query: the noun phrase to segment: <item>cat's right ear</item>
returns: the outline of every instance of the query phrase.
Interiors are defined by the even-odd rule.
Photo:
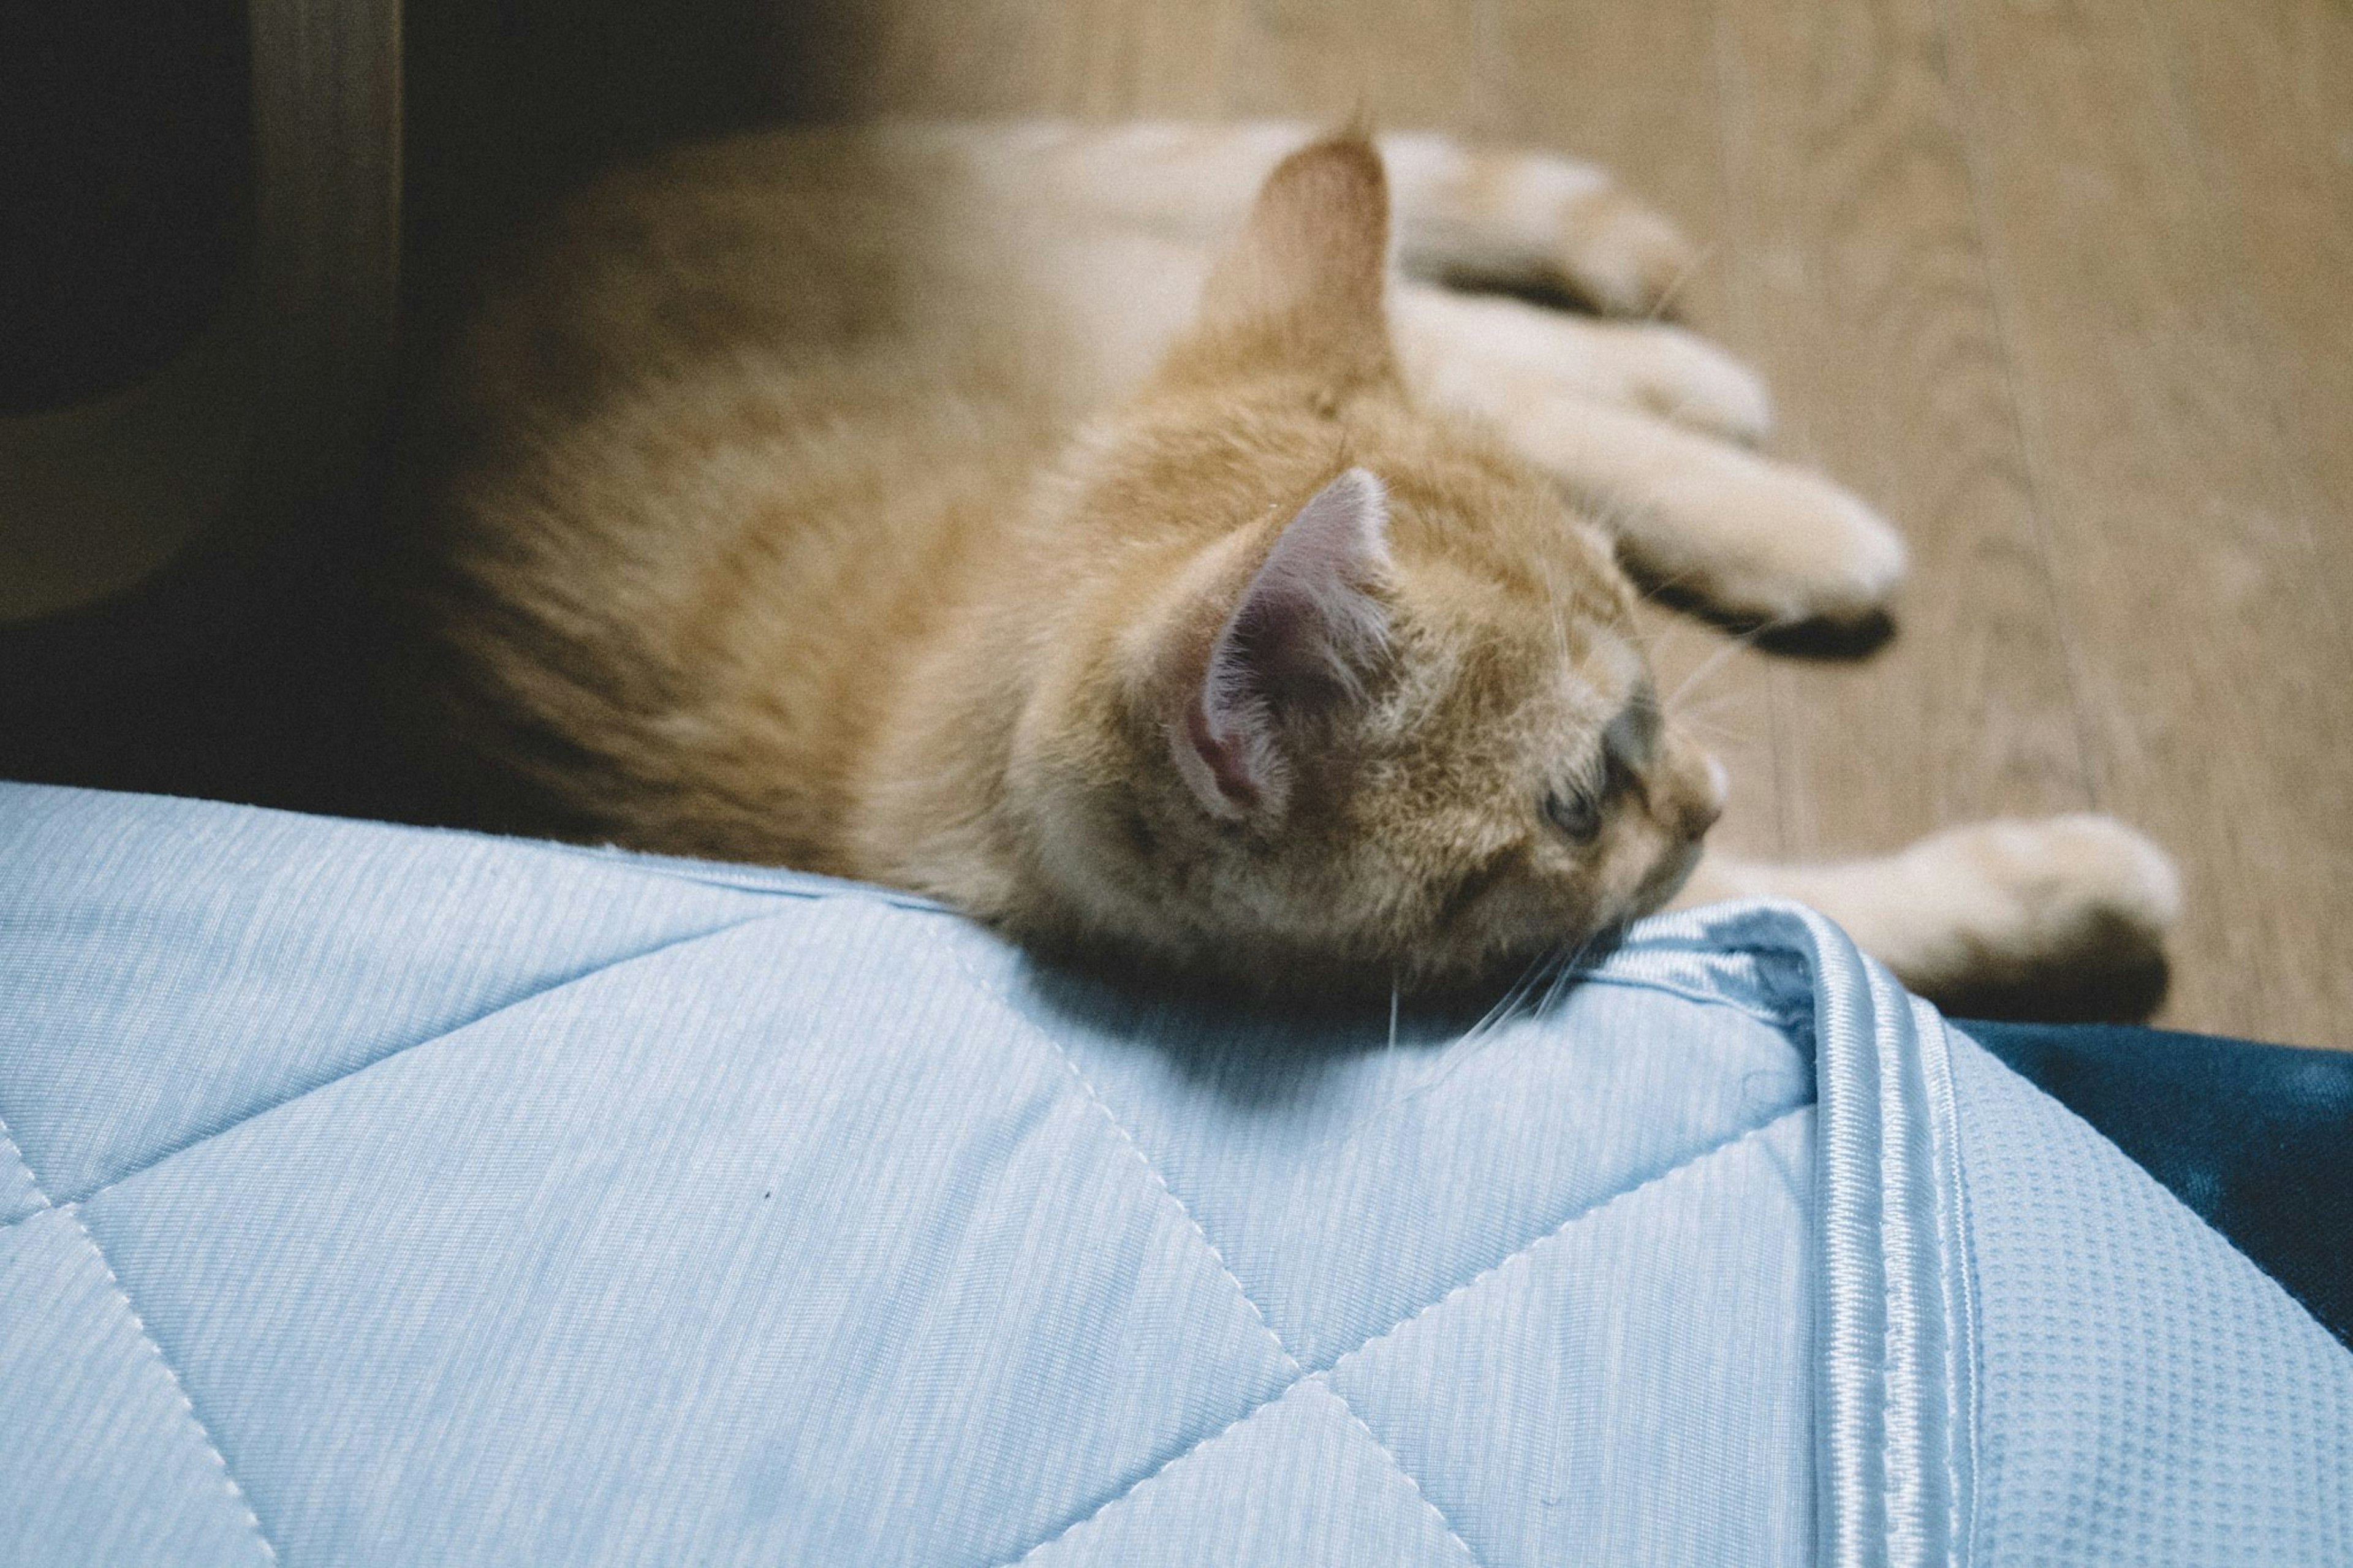
[[[1198,680],[1191,683],[1168,725],[1168,743],[1178,772],[1205,809],[1226,820],[1280,817],[1293,771],[1282,743],[1289,722],[1311,707],[1361,699],[1365,679],[1389,643],[1389,613],[1378,591],[1388,573],[1386,496],[1377,479],[1363,468],[1350,468],[1321,489],[1290,520],[1223,619]]]
[[[1392,353],[1385,310],[1389,223],[1388,183],[1380,154],[1366,137],[1353,132],[1313,144],[1287,157],[1265,180],[1242,231],[1217,264],[1206,287],[1195,341],[1287,361],[1340,380],[1371,379],[1392,373]]]

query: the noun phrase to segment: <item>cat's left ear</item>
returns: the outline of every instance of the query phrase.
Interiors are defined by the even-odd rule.
[[[1288,156],[1265,180],[1241,232],[1217,263],[1206,287],[1197,331],[1187,347],[1276,363],[1340,381],[1378,378],[1394,373],[1385,300],[1388,268],[1389,204],[1385,169],[1378,150],[1363,134],[1351,132],[1317,142]]]
[[[1292,518],[1230,609],[1211,647],[1205,671],[1168,725],[1171,753],[1187,785],[1212,815],[1229,819],[1281,816],[1292,769],[1284,746],[1289,721],[1317,707],[1361,699],[1366,679],[1388,645],[1389,611],[1377,591],[1388,574],[1386,496],[1377,479],[1363,468],[1350,468],[1321,489]]]

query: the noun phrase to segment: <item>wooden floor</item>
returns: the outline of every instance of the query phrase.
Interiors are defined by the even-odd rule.
[[[837,0],[797,23],[774,91],[796,111],[1347,117],[1567,150],[1605,161],[1710,247],[1686,313],[1766,372],[1781,404],[1780,451],[1826,467],[1898,521],[1917,557],[1894,641],[1850,664],[1734,653],[1704,687],[1736,784],[1725,836],[1742,847],[1799,856],[1875,850],[1971,816],[2101,808],[2143,826],[2179,858],[2189,898],[2162,1023],[2311,1043],[2353,1045],[2353,10],[2342,0],[1662,0],[1636,7],[1551,0],[1065,0],[1043,4]],[[1675,633],[1662,662],[1689,669],[1721,638],[1698,628]]]
[[[1708,246],[1683,311],[1764,370],[1780,399],[1779,450],[1831,469],[1908,531],[1917,562],[1893,642],[1849,663],[1733,651],[1694,693],[1735,776],[1725,839],[1746,850],[1802,857],[1886,849],[1944,824],[2003,813],[2110,810],[2154,834],[2182,863],[2189,898],[2164,1023],[2353,1047],[2353,0],[582,0],[560,8],[408,0],[410,279],[452,277],[492,216],[607,153],[715,123],[887,112],[1347,119],[1566,150],[1605,161]],[[334,659],[248,656],[251,715],[222,720],[227,680],[193,660],[149,658],[101,700],[69,689],[91,647],[168,649],[136,603],[0,685],[0,773],[369,813],[364,791],[298,778],[301,759],[369,756],[354,685],[287,678]],[[1709,662],[1717,634],[1676,622],[1660,652],[1669,682]],[[43,731],[5,703],[57,688]],[[411,289],[410,339],[430,340],[431,289]],[[206,628],[219,619],[200,583],[179,619]],[[343,636],[333,596],[311,619]],[[198,671],[176,689],[147,665]]]

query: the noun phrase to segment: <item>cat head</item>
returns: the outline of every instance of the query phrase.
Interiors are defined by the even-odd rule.
[[[1721,802],[1720,773],[1661,711],[1634,625],[1635,595],[1602,535],[1576,516],[1553,483],[1484,429],[1415,405],[1396,371],[1386,318],[1387,194],[1379,157],[1362,138],[1343,138],[1296,153],[1271,176],[1242,234],[1211,275],[1198,321],[1134,403],[1082,445],[1064,493],[1112,558],[1080,573],[1013,741],[1010,799],[1020,803],[1026,858],[1055,935],[1274,985],[1339,981],[1418,986],[1467,981],[1577,943],[1666,900],[1687,873]]]

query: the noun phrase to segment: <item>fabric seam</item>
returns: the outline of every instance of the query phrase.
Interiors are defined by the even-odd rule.
[[[1007,1560],[999,1568],[1018,1568],[1050,1547],[1131,1500],[1145,1485],[1181,1467],[1241,1426],[1278,1405],[1307,1384],[1324,1378],[1324,1373],[1311,1373],[1295,1379],[1274,1395],[1252,1405],[1214,1432],[1198,1439],[1083,1515],[1032,1544],[1015,1558]]]
[[[1968,1213],[1967,1161],[1957,1124],[1958,1086],[1953,1080],[1950,1037],[1956,1033],[1947,1023],[1943,1076],[1949,1102],[1955,1109],[1951,1157],[1956,1209],[1955,1219],[1961,1252],[1960,1281],[1963,1298],[1963,1327],[1968,1337],[1968,1354],[1962,1359],[1970,1400],[1965,1438],[1969,1458],[1968,1482],[1960,1537],[1962,1563],[1973,1563],[1978,1560],[1979,1524],[1978,1492],[1982,1472],[1981,1416],[1985,1382],[1980,1282],[1974,1231]]]
[[[0,1116],[0,1146],[12,1155],[25,1173],[33,1195],[39,1206],[30,1214],[0,1225],[0,1235],[27,1220],[56,1206],[49,1198],[21,1147],[14,1139],[4,1116]]]
[[[78,1211],[78,1204],[56,1205],[49,1199],[37,1176],[1,1122],[0,1140],[15,1151],[43,1207],[26,1220],[51,1212],[63,1215],[100,1264],[109,1289],[132,1326],[141,1343],[163,1371],[185,1418],[220,1476],[226,1490],[270,1564],[279,1563],[280,1556],[260,1522],[248,1494],[237,1480],[216,1440],[197,1410],[180,1373],[143,1321],[104,1250]]]
[[[1050,1035],[1031,1026],[1028,1030],[1050,1045],[1087,1099],[1138,1161],[1154,1184],[1186,1220],[1294,1375],[1289,1388],[1305,1376],[1305,1370],[1275,1331],[1256,1300],[1242,1285],[1219,1249],[1182,1198],[1176,1194],[1147,1153],[1095,1090],[1066,1047]]]
[[[335,1086],[416,1049],[435,1045],[512,1011],[587,982],[620,967],[781,916],[779,912],[750,916],[708,931],[680,937],[638,952],[628,954],[544,986],[423,1038],[408,1042],[271,1102],[248,1110],[225,1125],[159,1152],[67,1201],[75,1204],[87,1203],[143,1173],[237,1131],[242,1126]],[[0,1224],[0,1235],[34,1216],[29,1215]],[[54,1206],[35,1178],[35,1191],[46,1204]],[[31,1175],[29,1162],[17,1147],[17,1157]]]
[[[1630,1197],[1691,1167],[1765,1133],[1788,1119],[1813,1108],[1810,1105],[1797,1106],[1696,1152],[1649,1178],[1566,1217],[1560,1224],[1454,1287],[1378,1333],[1366,1338],[1326,1365],[1312,1371],[1305,1370],[1293,1358],[1289,1358],[1299,1373],[1290,1382],[1246,1407],[1223,1426],[1190,1443],[1145,1473],[1083,1517],[1066,1525],[1005,1563],[1001,1568],[1016,1568],[1036,1552],[1076,1530],[1122,1502],[1166,1471],[1185,1462],[1197,1452],[1282,1400],[1303,1384],[1322,1381],[1354,1416],[1356,1411],[1333,1383],[1334,1376],[1344,1364],[1391,1339],[1427,1316],[1470,1291],[1476,1289],[1514,1263],[1534,1254],[1539,1248],[1567,1233],[1574,1226],[1608,1209],[1620,1199]],[[1124,1136],[1124,1130],[1098,1098],[1093,1102]],[[1419,1492],[1419,1484],[1391,1453],[1390,1459]],[[1279,1336],[1274,1336],[1270,1326],[1268,1332],[1282,1349]],[[1256,1310],[1246,1290],[1242,1298]],[[1195,1230],[1199,1230],[1198,1222],[1194,1222]],[[1472,1562],[1479,1563],[1474,1553]],[[1282,1353],[1290,1357],[1286,1347]],[[1229,1268],[1227,1277],[1233,1279]]]
[[[1485,1568],[1482,1560],[1439,1507],[1427,1494],[1415,1476],[1356,1409],[1327,1377],[1324,1383],[1325,1390],[1337,1401],[1355,1426],[1365,1434],[1396,1473],[1403,1479],[1418,1500],[1474,1568]]]
[[[1668,982],[1619,973],[1605,968],[1570,969],[1564,973],[1591,983],[1646,990],[1676,997],[1694,1005],[1725,1007],[1785,1035],[1797,1031],[1805,1020],[1792,1013],[1775,1013],[1761,1006]]]

